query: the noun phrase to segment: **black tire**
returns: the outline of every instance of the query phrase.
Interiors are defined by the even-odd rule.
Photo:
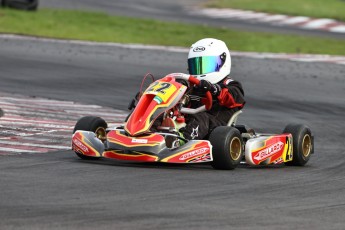
[[[313,149],[313,139],[310,128],[308,126],[300,124],[290,124],[285,127],[283,133],[291,133],[293,138],[293,160],[291,161],[285,162],[285,165],[292,166],[303,166],[309,161],[311,153],[312,153]]]
[[[77,122],[74,128],[73,133],[74,133],[78,130],[90,131],[95,133],[97,137],[98,138],[102,141],[104,141],[106,137],[106,132],[107,124],[104,119],[94,116],[87,116],[80,118]],[[86,156],[78,152],[74,152],[82,159],[89,160],[95,160],[101,158],[99,157],[94,157]]]
[[[243,157],[243,141],[240,132],[235,128],[227,126],[221,126],[214,129],[211,133],[209,139],[213,147],[213,160],[211,163],[212,167],[216,169],[226,170],[230,170],[236,168],[240,163]]]
[[[2,0],[2,1],[1,5],[5,7],[9,7],[22,10],[27,10],[32,11],[37,10],[39,2],[38,0]]]

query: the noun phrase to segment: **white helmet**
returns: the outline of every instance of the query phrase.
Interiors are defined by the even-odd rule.
[[[217,83],[223,79],[230,74],[231,68],[231,59],[230,52],[226,45],[223,41],[216,39],[210,38],[206,38],[198,41],[191,46],[188,56],[188,68],[189,74],[194,76],[200,80],[207,80],[213,84]]]

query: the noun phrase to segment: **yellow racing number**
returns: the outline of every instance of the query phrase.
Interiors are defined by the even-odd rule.
[[[145,92],[145,94],[153,94],[159,97],[165,102],[171,97],[176,90],[176,88],[173,84],[166,82],[154,82],[154,83],[150,85],[150,86]]]

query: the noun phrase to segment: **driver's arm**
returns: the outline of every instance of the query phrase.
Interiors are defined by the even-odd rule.
[[[229,108],[239,108],[239,109],[243,108],[243,107],[245,103],[244,96],[244,92],[241,83],[230,78],[225,78],[222,82],[215,84],[211,84],[209,81],[205,80],[201,80],[199,85],[198,88],[201,92],[205,92],[210,91],[213,96],[213,98],[217,99],[220,105]]]
[[[223,82],[219,84],[221,89],[217,96],[220,105],[229,108],[239,108],[239,109],[243,108],[243,107],[245,103],[244,96],[244,92],[241,83],[237,81],[233,80],[229,78],[226,78]]]

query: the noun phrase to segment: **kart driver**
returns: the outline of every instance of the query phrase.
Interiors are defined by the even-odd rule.
[[[223,41],[211,38],[206,38],[198,41],[191,46],[188,57],[188,68],[189,74],[200,80],[200,86],[194,88],[190,96],[191,102],[191,107],[195,108],[200,106],[201,99],[207,91],[211,92],[213,99],[213,106],[209,111],[186,116],[186,126],[180,130],[184,138],[189,140],[194,139],[205,139],[212,130],[218,126],[225,126],[235,112],[243,108],[245,103],[244,96],[244,92],[241,83],[230,78],[231,64],[231,59],[230,52],[226,45]]]

